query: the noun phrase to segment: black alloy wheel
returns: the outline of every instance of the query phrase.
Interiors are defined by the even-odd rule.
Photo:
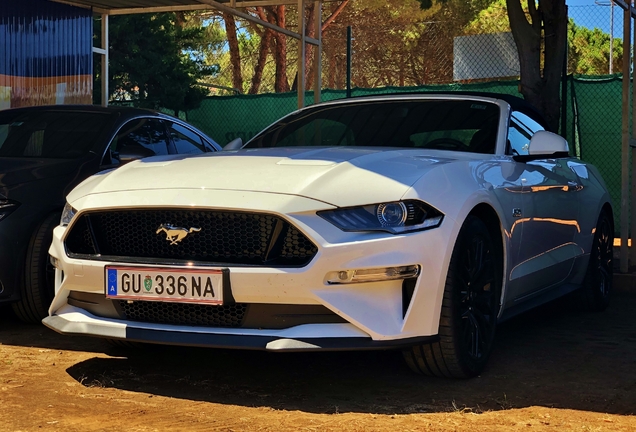
[[[439,342],[411,347],[403,352],[406,361],[415,372],[433,376],[460,378],[468,378],[478,375],[483,369],[493,348],[501,289],[502,259],[496,248],[489,230],[482,220],[474,216],[468,216],[461,229],[451,257],[444,292],[439,329]]]
[[[483,235],[474,235],[465,242],[461,256],[461,266],[458,276],[460,289],[461,334],[462,339],[461,344],[471,362],[479,362],[490,354],[490,346],[494,336],[496,324],[497,299],[492,290],[495,278],[494,265],[490,239]]]
[[[613,221],[607,212],[604,209],[599,216],[595,231],[586,275],[581,289],[583,305],[583,309],[591,311],[601,311],[607,308],[609,303],[613,280],[613,242],[614,238]]]

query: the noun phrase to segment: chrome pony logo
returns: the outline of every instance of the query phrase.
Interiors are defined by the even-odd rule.
[[[171,245],[175,245],[183,240],[187,236],[191,233],[201,231],[201,228],[196,228],[192,227],[188,229],[187,228],[177,227],[167,224],[161,224],[157,230],[155,234],[159,234],[163,231],[166,235],[166,240],[170,242]]]

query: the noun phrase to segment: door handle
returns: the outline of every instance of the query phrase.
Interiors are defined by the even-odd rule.
[[[578,183],[574,181],[568,181],[566,189],[567,192],[578,191],[582,189],[584,187]]]

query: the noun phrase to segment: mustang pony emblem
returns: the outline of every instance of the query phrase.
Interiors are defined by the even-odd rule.
[[[201,231],[201,228],[196,228],[192,227],[188,229],[187,228],[177,227],[167,224],[161,224],[155,233],[158,234],[163,231],[166,235],[166,240],[171,242],[170,245],[175,245],[183,240],[188,234]]]

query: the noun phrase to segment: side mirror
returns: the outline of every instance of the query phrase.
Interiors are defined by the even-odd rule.
[[[529,144],[528,153],[531,156],[538,156],[536,155],[549,156],[564,157],[564,154],[569,154],[569,147],[567,141],[562,137],[556,134],[546,131],[538,131],[533,135]]]
[[[243,143],[242,138],[238,137],[225,145],[222,150],[236,150],[240,149],[243,145]]]
[[[535,160],[542,159],[566,158],[569,157],[569,149],[567,141],[559,135],[546,131],[537,131],[532,137],[528,146],[528,155],[515,155],[511,158],[517,162],[521,162],[523,163]]]
[[[124,147],[120,150],[119,154],[119,158],[120,164],[124,164],[132,161],[156,155],[155,152],[147,148],[137,144],[132,144]]]

